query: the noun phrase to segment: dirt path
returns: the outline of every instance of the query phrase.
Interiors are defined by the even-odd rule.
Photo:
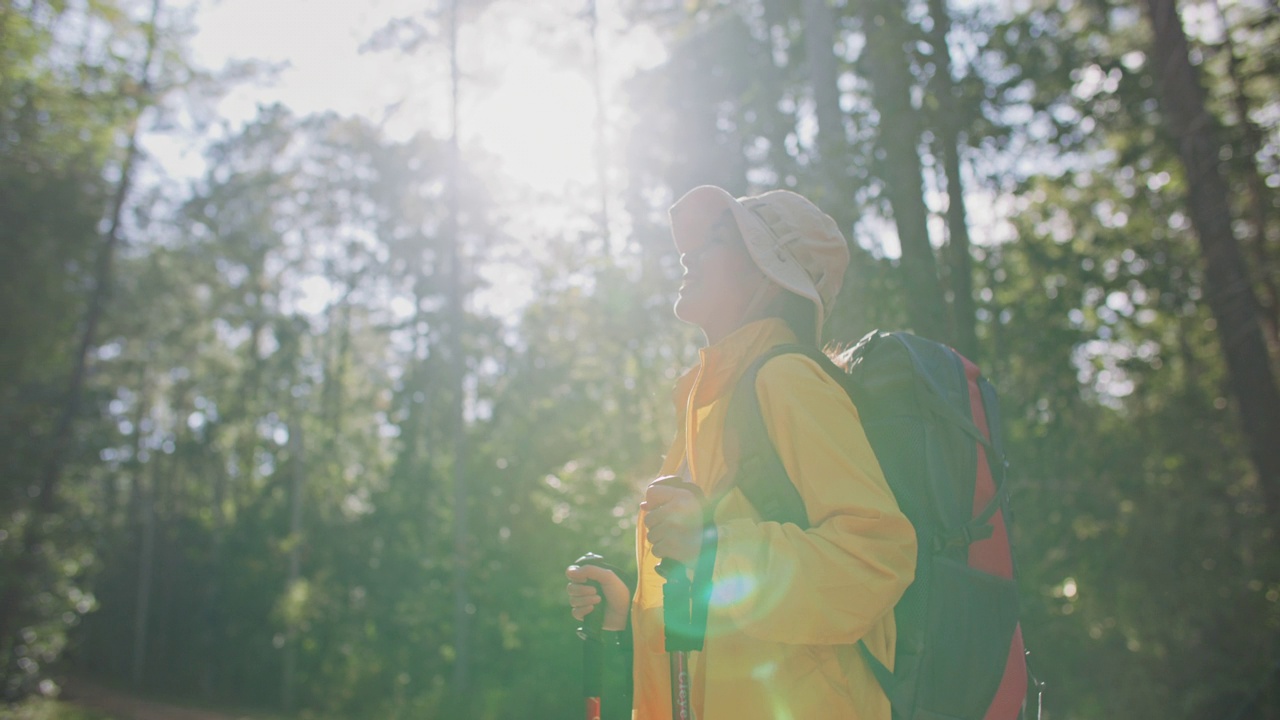
[[[184,707],[133,697],[120,691],[76,680],[68,682],[63,690],[61,700],[89,709],[109,714],[116,720],[253,720],[249,715],[230,715],[208,710]]]

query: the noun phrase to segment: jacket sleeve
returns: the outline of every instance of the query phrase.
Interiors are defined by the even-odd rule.
[[[768,434],[806,506],[810,528],[759,520],[739,491],[730,491],[716,513],[717,546],[712,581],[710,633],[721,623],[761,640],[799,644],[846,644],[856,642],[894,606],[915,575],[916,541],[913,528],[898,507],[869,444],[853,404],[840,386],[811,359],[792,353],[770,361],[757,373],[757,392]]]

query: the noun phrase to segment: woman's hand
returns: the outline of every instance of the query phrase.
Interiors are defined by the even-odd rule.
[[[704,534],[702,501],[696,487],[667,475],[654,481],[646,489],[644,500],[640,506],[644,516],[648,539],[653,548],[654,554],[660,558],[671,558],[687,566],[696,562],[701,552]]]
[[[582,621],[603,601],[605,606],[603,629],[607,631],[619,631],[625,629],[630,607],[629,592],[625,583],[613,572],[605,568],[594,565],[571,565],[566,570],[566,577],[570,580],[567,590],[572,613],[575,619]],[[604,594],[603,599],[595,586],[589,582],[598,582]]]

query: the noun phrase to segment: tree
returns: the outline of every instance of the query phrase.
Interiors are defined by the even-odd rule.
[[[876,167],[883,180],[900,244],[904,295],[912,330],[925,337],[949,343],[952,334],[927,224],[929,211],[924,199],[922,167],[919,150],[921,132],[917,111],[911,100],[912,77],[906,48],[915,30],[904,18],[902,5],[892,2],[868,2],[856,5],[866,45],[858,65],[869,83],[877,116],[878,146]]]
[[[31,204],[5,206],[15,236],[7,243],[19,256],[33,252],[48,230],[71,230],[72,243],[98,242],[86,293],[67,378],[34,460],[40,470],[30,479],[17,521],[11,525],[16,540],[1,560],[6,581],[0,588],[0,649],[5,657],[0,673],[5,698],[21,693],[38,666],[29,655],[29,642],[17,637],[25,624],[45,621],[29,607],[29,592],[45,584],[59,543],[54,531],[64,469],[78,453],[76,424],[82,412],[90,356],[98,342],[99,326],[113,278],[112,266],[123,233],[122,220],[134,178],[141,115],[156,103],[153,61],[163,53],[159,0],[151,4],[149,20],[133,22],[124,9],[107,2],[78,11],[67,8],[16,8],[7,2],[0,12],[0,33],[15,52],[7,51],[0,69],[4,86],[6,141],[4,150],[17,172],[5,179],[18,186],[4,197]],[[61,31],[60,23],[67,20],[142,36],[142,57],[120,57],[88,42],[62,62],[45,63],[41,53]],[[88,94],[91,110],[78,106],[81,76],[97,76],[106,80]],[[10,389],[30,390],[22,374],[12,378]],[[124,148],[118,156],[108,151],[113,139]],[[100,219],[105,228],[100,237],[88,222],[97,224]],[[68,114],[53,122],[50,113],[62,110]],[[105,216],[97,217],[103,211],[94,204],[105,200]],[[18,351],[19,372],[27,359]],[[42,655],[56,658],[57,650]]]
[[[920,278],[955,291],[972,274],[974,309],[952,302],[958,343],[967,317],[1000,397],[1007,433],[1024,629],[1052,718],[1224,716],[1273,713],[1275,638],[1280,636],[1280,556],[1233,396],[1198,226],[1189,219],[1189,176],[1163,122],[1141,7],[1099,2],[867,5],[804,0],[628,4],[637,22],[652,22],[668,49],[629,84],[632,129],[622,199],[609,206],[615,249],[604,254],[592,192],[564,227],[532,234],[484,156],[460,145],[455,183],[450,143],[425,135],[394,140],[366,121],[267,107],[243,126],[213,126],[202,177],[134,188],[58,497],[47,521],[47,569],[22,589],[29,612],[11,681],[31,687],[61,651],[77,671],[124,683],[136,666],[140,689],[336,717],[561,716],[579,709],[572,673],[535,674],[529,668],[574,665],[579,649],[563,603],[562,566],[588,549],[627,563],[638,496],[673,431],[669,384],[696,356],[698,337],[669,312],[681,271],[665,219],[670,202],[693,185],[712,181],[740,193],[787,186],[821,201],[853,240],[854,261],[827,331],[844,341],[875,327],[919,327],[907,302]],[[137,55],[110,61],[54,25],[102,12],[139,36],[146,23],[104,5],[9,5],[0,10],[0,299],[0,431],[0,560],[11,562],[75,355],[124,145],[121,122],[135,110],[116,90],[137,71]],[[1203,111],[1232,121],[1216,139],[1228,200],[1252,203],[1250,177],[1275,175],[1274,21],[1230,4],[1232,56],[1193,34],[1185,51],[1202,62]],[[377,44],[443,48],[446,3],[389,27]],[[528,304],[494,316],[483,300],[504,277],[494,255],[530,274]],[[932,271],[886,255],[881,239],[911,231]],[[1261,289],[1277,270],[1265,252],[1248,268]],[[469,654],[466,699],[450,680]],[[581,4],[545,11],[558,28]],[[479,22],[458,43],[490,43]],[[462,3],[466,19],[483,18],[484,3]],[[961,218],[977,241],[961,253]],[[460,498],[448,482],[454,472],[468,484]],[[456,604],[460,575],[470,607]]]
[[[1187,41],[1174,0],[1147,0],[1146,7],[1153,31],[1154,66],[1160,76],[1162,105],[1185,172],[1189,214],[1196,231],[1206,272],[1205,281],[1206,299],[1217,322],[1221,348],[1228,368],[1229,386],[1237,404],[1260,487],[1272,516],[1280,514],[1280,423],[1280,397],[1261,327],[1260,308],[1233,228],[1227,187],[1219,165],[1221,143],[1215,137],[1216,123],[1206,109],[1205,94],[1196,69],[1189,60]]]
[[[962,354],[977,361],[980,357],[976,326],[976,312],[973,294],[973,269],[962,167],[962,143],[960,129],[966,118],[961,115],[949,42],[952,23],[947,0],[929,0],[929,16],[933,26],[929,36],[933,62],[932,95],[936,104],[936,146],[941,154],[947,199],[946,217],[947,237],[947,250],[946,276],[950,290],[952,338],[956,349]]]
[[[1280,20],[1264,8],[1252,8],[1242,5],[1233,8],[1242,19],[1234,22],[1218,0],[1212,3],[1223,28],[1223,37],[1219,54],[1225,56],[1225,82],[1221,84],[1228,116],[1234,115],[1234,132],[1229,134],[1233,149],[1230,165],[1234,167],[1227,180],[1236,179],[1235,186],[1243,189],[1237,212],[1248,224],[1249,230],[1242,238],[1252,274],[1256,279],[1261,305],[1261,318],[1273,357],[1280,356],[1280,289],[1273,259],[1276,244],[1276,193],[1269,189],[1260,159],[1269,150],[1266,131],[1255,118],[1262,104],[1254,98],[1259,95],[1266,97],[1270,88],[1274,86],[1274,74],[1266,70],[1274,64],[1275,42],[1267,42],[1280,34]],[[1233,35],[1242,33],[1248,43],[1246,57]]]

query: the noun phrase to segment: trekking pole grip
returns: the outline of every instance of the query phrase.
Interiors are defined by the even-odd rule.
[[[665,579],[663,587],[663,602],[664,636],[667,652],[682,652],[701,649],[701,644],[693,631],[691,617],[692,585],[685,565],[670,558],[665,558],[659,564],[656,572]]]
[[[702,650],[702,632],[694,627],[692,609],[693,585],[688,566],[672,557],[661,558],[655,571],[664,578],[663,593],[663,614],[666,651],[670,653]],[[704,499],[702,489],[678,476],[667,475],[658,479],[652,484],[686,490],[701,503]]]
[[[603,626],[607,603],[602,585],[594,580],[586,583],[595,588],[602,601],[585,616],[577,632],[583,643],[582,685],[585,704],[585,720],[600,720],[602,712],[602,698],[604,682],[603,667],[605,654]],[[616,573],[615,569],[605,563],[600,555],[593,553],[586,553],[573,563],[579,566],[594,565]]]
[[[606,613],[607,600],[602,585],[596,581],[590,580],[585,583],[594,588],[601,598],[601,602],[589,613],[585,617],[579,633],[582,638],[590,642],[601,642],[603,637],[603,626]],[[588,552],[576,560],[574,564],[580,566],[591,565],[603,568],[617,574],[617,570],[605,562],[603,557],[595,553]]]

